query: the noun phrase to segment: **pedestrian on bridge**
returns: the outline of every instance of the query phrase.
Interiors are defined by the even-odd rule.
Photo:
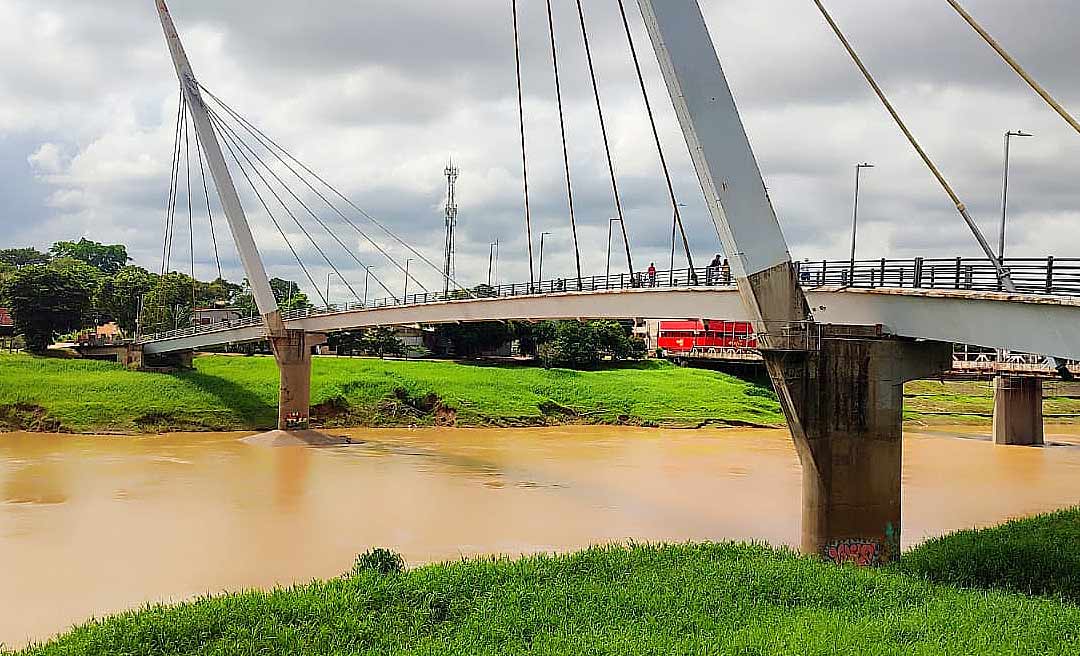
[[[716,255],[707,268],[706,273],[706,285],[712,285],[714,280],[718,274],[723,259],[721,254],[716,254]]]
[[[647,271],[649,280],[649,287],[656,287],[657,270],[655,264],[656,263],[651,263]]]

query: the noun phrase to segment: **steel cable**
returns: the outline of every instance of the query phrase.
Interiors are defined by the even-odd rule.
[[[372,215],[360,207],[308,166],[210,91],[200,84],[200,88],[221,107],[244,126],[246,130],[257,134],[300,168],[348,205],[355,211],[431,268],[443,276],[442,269]],[[355,224],[342,214],[338,212],[346,223],[364,237],[383,253],[386,258],[400,270],[404,271],[403,267],[387,254]],[[451,276],[451,282],[470,297],[476,298],[473,293]],[[311,184],[304,180],[310,189]],[[330,206],[337,211],[336,207]]]
[[[585,16],[581,0],[576,0],[581,29],[592,86],[594,93],[597,111],[611,180],[614,199],[623,238],[628,267],[631,277],[636,273],[633,266],[630,246],[614,163],[605,121],[601,98],[591,48]]]
[[[163,243],[161,275],[163,276],[167,273],[171,219],[175,206],[178,176],[180,138],[180,124],[184,103],[184,97],[181,89],[179,102],[178,102],[170,171],[170,184],[166,207]]]
[[[581,290],[582,282],[582,275],[581,260],[577,229],[567,137],[567,133],[563,100],[554,21],[551,0],[547,0],[547,12],[551,45],[551,50],[562,146],[565,170],[568,205],[574,246],[578,289]]]
[[[232,127],[228,125],[220,115],[208,108],[210,115],[217,119],[220,125],[229,131],[239,144],[243,146],[282,187],[349,255],[361,268],[367,270],[368,266],[353,253],[349,246],[344,243],[330,228],[281,178],[242,138]],[[363,302],[344,276],[335,267],[334,271],[357,299]],[[372,276],[385,291],[393,296],[393,294],[377,276]],[[270,154],[280,161],[278,157],[271,152]]]
[[[640,87],[662,169],[672,204],[674,215],[674,222],[680,231],[690,272],[696,283],[696,271],[677,199],[669,166],[663,148],[650,98],[648,92],[627,14],[624,0],[617,0],[630,51]],[[675,245],[673,236],[672,246],[674,252]],[[673,261],[671,269],[675,269]]]
[[[317,293],[321,296],[318,285],[314,280],[306,266],[303,262],[292,243],[269,207],[266,201],[256,187],[233,148],[230,138],[227,134],[221,133],[222,140],[234,161],[270,219],[282,237],[297,263]],[[211,121],[215,120],[211,117]]]
[[[535,283],[534,265],[528,171],[522,81],[520,41],[518,18],[518,5],[517,0],[512,0],[513,28],[516,70],[517,90],[521,146],[524,193],[524,205],[527,235],[530,278],[530,285]]]
[[[214,222],[214,218],[212,210],[206,177],[202,148],[202,142],[196,130],[196,149],[199,163],[200,173],[208,215],[215,260],[218,276],[218,280],[224,280],[221,263]]]
[[[345,280],[341,273],[318,243],[286,203],[243,149],[248,147],[242,140],[234,136],[234,144],[238,146],[240,154],[251,167],[253,173],[258,177],[265,187],[295,224],[334,273],[343,280]],[[363,302],[359,296],[347,281],[345,283],[358,302]],[[324,301],[324,305],[329,306],[328,300],[321,292],[320,288],[316,285],[316,291]],[[219,122],[217,126],[218,131],[223,133],[227,131],[229,127]],[[265,167],[266,165],[255,154],[255,159]],[[214,115],[210,114],[211,119],[214,120]]]

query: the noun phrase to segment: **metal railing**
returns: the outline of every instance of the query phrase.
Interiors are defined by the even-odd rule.
[[[579,292],[597,292],[634,289],[732,287],[735,282],[730,268],[722,266],[691,269],[629,273],[578,278],[562,278],[533,282],[478,286],[472,289],[411,294],[407,296],[375,299],[367,303],[352,303],[282,312],[285,321],[342,313],[487,298],[506,298]],[[1002,291],[993,263],[989,260],[964,258],[946,259],[916,258],[856,261],[804,261],[795,263],[796,274],[801,285],[807,288],[833,286],[863,288],[898,288]],[[1010,271],[1019,292],[1040,295],[1080,296],[1080,258],[1051,259],[1005,259],[1005,266]],[[140,344],[263,325],[261,316],[186,328],[139,337]]]
[[[985,259],[961,258],[921,258],[893,260],[883,258],[878,260],[846,261],[804,261],[795,263],[799,280],[803,286],[847,286],[861,288],[899,288],[989,291],[1003,292],[993,261]],[[1048,258],[1042,259],[1007,259],[1002,263],[1009,272],[1018,292],[1043,295],[1080,296],[1080,258]]]

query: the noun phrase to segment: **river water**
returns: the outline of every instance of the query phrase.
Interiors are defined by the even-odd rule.
[[[349,569],[356,554],[376,545],[398,550],[412,564],[476,554],[563,551],[610,541],[767,540],[777,545],[798,543],[800,468],[787,432],[743,429],[687,431],[597,427],[567,427],[546,429],[347,431],[362,444],[331,448],[265,448],[242,443],[238,434],[181,434],[152,437],[0,435],[0,642],[14,648],[48,637],[86,619],[156,601],[177,601],[199,595],[333,577]],[[985,439],[986,429],[908,434],[905,448],[903,537],[905,546],[945,532],[1080,503],[1080,429],[1051,426],[1048,448],[996,447]]]

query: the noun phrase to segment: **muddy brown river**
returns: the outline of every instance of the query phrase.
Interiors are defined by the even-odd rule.
[[[349,431],[362,445],[330,448],[265,448],[241,443],[237,434],[182,434],[153,437],[95,437],[0,434],[0,642],[10,648],[46,638],[87,619],[157,601],[177,601],[200,595],[331,577],[348,570],[356,554],[376,545],[400,551],[411,565],[475,554],[563,551],[603,542],[764,539],[776,544],[797,543],[801,470],[786,432],[739,429],[688,431],[569,427],[525,430],[401,430]],[[1080,428],[1050,427],[1047,448],[996,447],[986,440],[986,429],[948,429],[907,435],[905,452],[903,537],[906,545],[953,530],[1080,503]]]

